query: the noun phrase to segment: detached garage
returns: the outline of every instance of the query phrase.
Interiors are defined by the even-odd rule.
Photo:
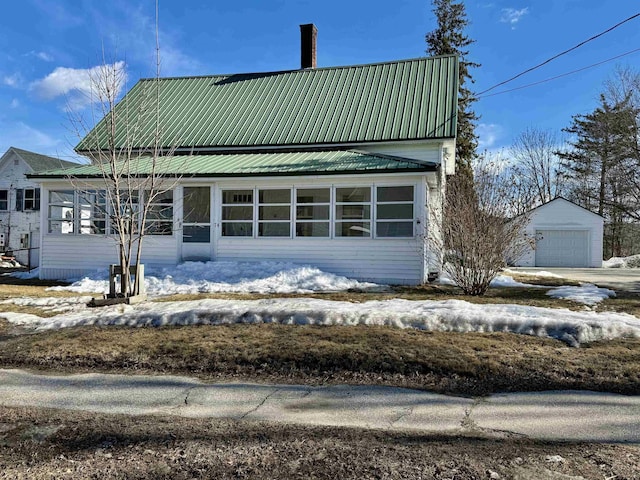
[[[563,198],[557,198],[547,203],[530,211],[531,218],[527,230],[527,234],[536,238],[536,248],[516,262],[516,266],[555,267],[601,267],[602,263],[603,241],[603,218]]]

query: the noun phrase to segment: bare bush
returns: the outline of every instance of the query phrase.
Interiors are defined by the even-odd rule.
[[[534,239],[527,236],[525,230],[529,220],[528,215],[520,215],[510,219],[513,213],[514,197],[513,180],[497,164],[481,161],[475,168],[474,179],[457,175],[449,178],[447,182],[443,216],[432,215],[438,223],[432,231],[440,233],[429,237],[430,249],[439,253],[443,261],[443,271],[468,295],[481,295],[485,293],[491,282],[505,265],[510,261],[514,261],[533,247]]]

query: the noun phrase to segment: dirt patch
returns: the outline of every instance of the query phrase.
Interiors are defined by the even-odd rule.
[[[218,479],[299,479],[303,478],[360,479],[544,479],[640,479],[640,447],[631,445],[609,445],[574,443],[541,442],[524,439],[387,432],[348,428],[292,426],[260,423],[152,416],[136,417],[25,408],[0,408],[0,477],[9,479],[28,478],[33,480],[58,478],[161,479],[213,478]],[[34,429],[47,433],[36,437],[28,433]]]

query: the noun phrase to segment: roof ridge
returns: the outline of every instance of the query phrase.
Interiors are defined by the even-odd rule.
[[[140,78],[139,82],[145,82],[158,80],[162,81],[167,80],[180,80],[193,79],[216,78],[225,78],[240,75],[270,75],[292,73],[310,73],[322,71],[369,67],[374,66],[396,64],[420,61],[434,60],[444,58],[454,57],[457,55],[451,54],[425,57],[417,57],[406,59],[385,61],[348,65],[322,67],[302,69],[294,69],[270,71],[239,72],[223,74],[193,75],[182,76],[162,77],[157,78],[151,77]]]

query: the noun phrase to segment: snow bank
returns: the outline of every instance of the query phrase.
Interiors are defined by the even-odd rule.
[[[640,318],[621,313],[584,311],[576,312],[565,309],[555,309],[516,305],[481,305],[459,300],[435,301],[412,301],[398,299],[360,303],[338,302],[316,299],[298,298],[294,299],[267,299],[247,301],[217,300],[210,299],[186,302],[151,302],[135,305],[121,305],[61,314],[51,318],[39,318],[32,315],[2,314],[11,322],[43,330],[86,325],[105,325],[148,326],[247,323],[276,323],[298,325],[381,325],[435,331],[464,332],[507,332],[556,338],[576,347],[583,342],[627,336],[640,337]]]
[[[214,262],[187,262],[174,266],[161,269],[147,269],[145,273],[145,283],[149,295],[189,294],[223,292],[248,293],[306,293],[322,291],[340,291],[352,289],[363,290],[380,290],[386,287],[377,284],[357,281],[322,271],[315,267],[284,262],[238,262],[216,261]],[[49,288],[49,290],[64,290],[76,292],[87,292],[108,293],[108,271],[104,269],[75,282],[70,286]]]
[[[627,257],[613,257],[606,261],[603,261],[602,268],[640,268],[640,254]]]
[[[10,276],[21,279],[37,279],[39,276],[39,268],[35,268],[30,271],[21,271],[11,272]]]
[[[582,284],[578,287],[574,286],[565,286],[557,287],[545,293],[552,298],[565,299],[588,305],[593,305],[616,295],[615,291],[605,288],[598,287],[592,284]]]

